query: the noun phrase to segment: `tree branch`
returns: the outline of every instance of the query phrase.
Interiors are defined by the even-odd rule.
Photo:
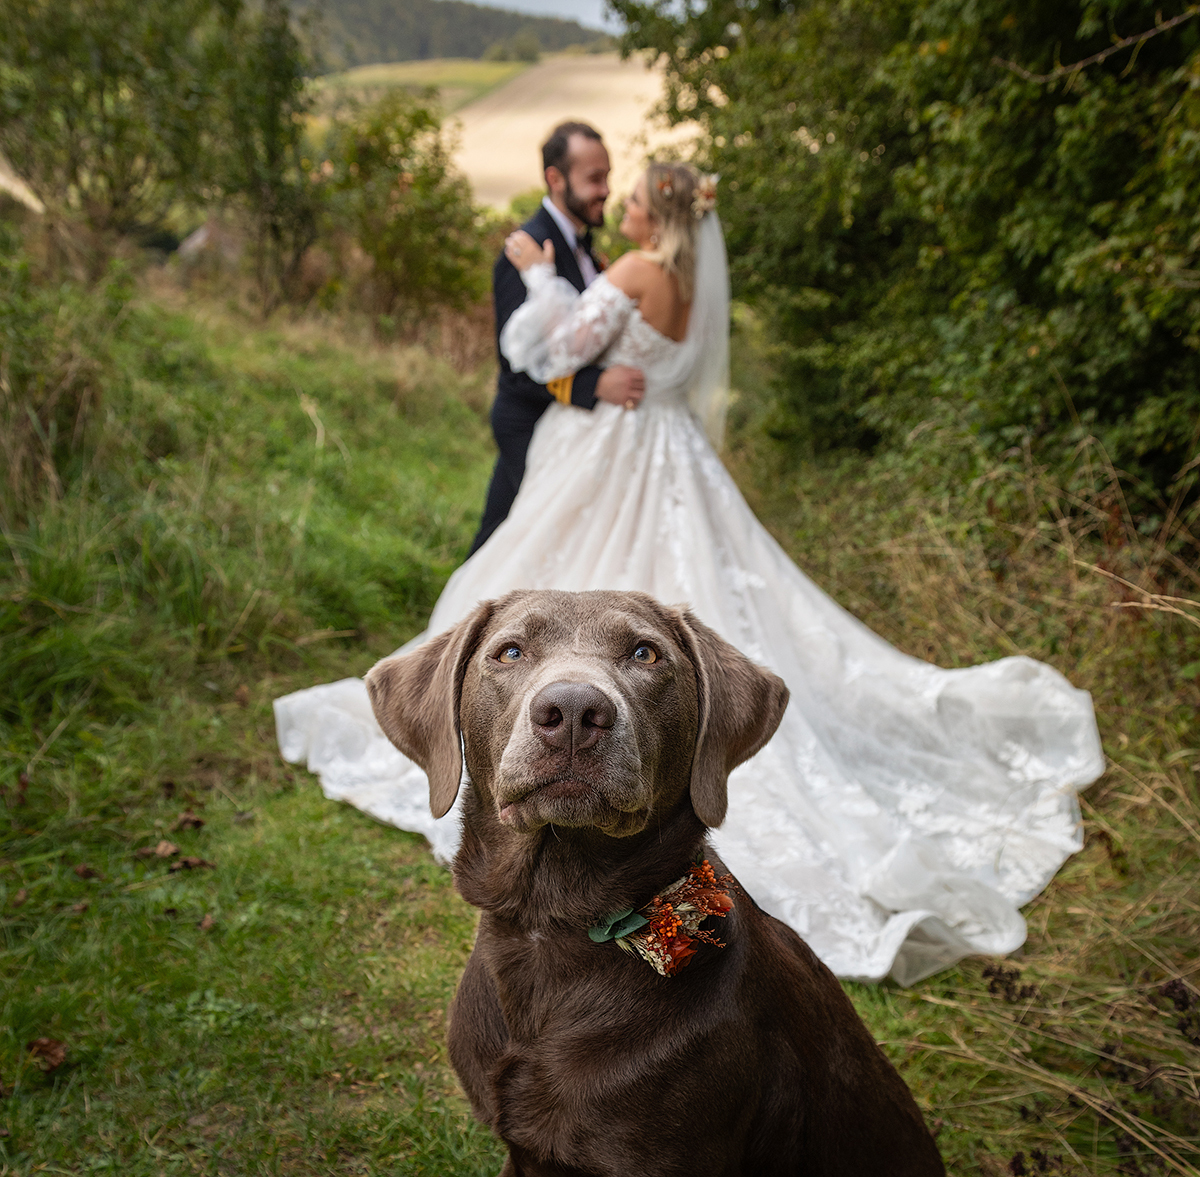
[[[1200,13],[1200,5],[1194,5],[1185,12],[1143,33],[1118,40],[1108,48],[1088,58],[1067,66],[1060,66],[1046,74],[1036,74],[1013,62],[994,56],[993,63],[1005,67],[1025,80],[1041,84],[1047,83],[1069,74],[1075,74],[1090,65],[1099,63],[1123,49],[1137,45],[1188,20]]]

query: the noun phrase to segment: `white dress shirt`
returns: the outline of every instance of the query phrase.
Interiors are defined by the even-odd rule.
[[[579,267],[585,286],[590,286],[599,274],[591,256],[578,242],[576,230],[569,218],[548,197],[543,197],[542,204],[552,217],[572,251]]]

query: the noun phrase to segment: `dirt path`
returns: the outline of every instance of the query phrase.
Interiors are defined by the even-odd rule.
[[[590,122],[603,134],[613,160],[612,189],[617,197],[629,190],[649,149],[686,142],[690,134],[649,124],[647,115],[662,95],[662,75],[636,59],[622,61],[617,54],[548,57],[494,92],[457,112],[461,128],[461,145],[456,158],[471,181],[477,201],[504,208],[514,195],[541,186],[540,145],[555,124],[569,118]]]

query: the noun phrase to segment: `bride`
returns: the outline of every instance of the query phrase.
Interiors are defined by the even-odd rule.
[[[520,490],[507,520],[450,579],[431,616],[427,635],[439,633],[465,616],[478,601],[518,588],[639,589],[669,604],[688,604],[703,621],[787,682],[792,700],[770,745],[731,775],[729,816],[712,838],[723,860],[763,907],[795,928],[833,971],[842,977],[913,982],[972,953],[1011,953],[1026,937],[1019,907],[1038,893],[1081,842],[1077,791],[1101,774],[1103,759],[1090,698],[1052,668],[1023,656],[965,669],[943,670],[897,651],[831,600],[794,565],[753,515],[718,457],[728,383],[729,282],[713,184],[684,165],[654,163],[639,179],[620,228],[640,249],[622,257],[581,295],[554,274],[553,253],[520,232],[505,247],[529,290],[527,299],[505,326],[500,344],[512,367],[543,384],[593,362],[640,367],[646,376],[645,399],[635,411],[599,403],[591,413],[553,404],[537,424]],[[275,702],[281,751],[318,774],[326,794],[429,839],[438,858],[451,859],[459,838],[458,812],[432,819],[424,774],[388,743],[374,720],[362,680],[349,679],[292,694]]]

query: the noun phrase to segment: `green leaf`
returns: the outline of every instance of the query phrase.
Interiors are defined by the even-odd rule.
[[[647,925],[649,921],[631,908],[610,914],[600,925],[589,928],[589,937],[593,942],[600,943],[626,936]]]

